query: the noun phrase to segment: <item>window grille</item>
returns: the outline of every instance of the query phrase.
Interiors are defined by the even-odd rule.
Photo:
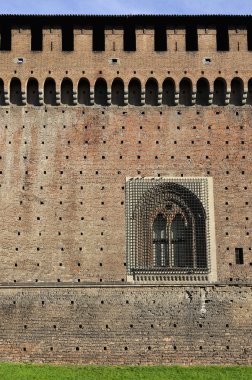
[[[140,279],[155,280],[157,275],[161,276],[162,280],[171,279],[171,276],[178,275],[177,279],[181,278],[186,275],[197,275],[200,280],[207,280],[208,274],[211,270],[210,245],[209,201],[208,192],[208,178],[132,178],[127,180],[126,187],[127,221],[127,270],[129,275],[133,276],[134,280]]]

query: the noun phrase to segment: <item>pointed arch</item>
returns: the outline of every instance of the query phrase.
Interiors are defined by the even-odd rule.
[[[132,78],[129,83],[128,90],[128,101],[130,105],[139,106],[141,106],[141,85],[140,80],[136,78]]]
[[[244,84],[241,78],[235,77],[231,82],[231,87],[230,104],[237,106],[241,106],[242,104],[243,95],[244,89]]]
[[[112,103],[113,105],[122,106],[124,105],[124,83],[122,79],[120,78],[115,78],[112,83],[111,90],[112,95],[111,97]]]
[[[217,78],[214,82],[214,89],[213,100],[213,104],[220,106],[224,106],[225,104],[226,97],[227,87],[226,81],[222,78]]]
[[[21,81],[17,78],[12,78],[10,85],[10,103],[15,105],[22,106],[23,102],[22,103],[22,98]]]
[[[204,106],[207,106],[209,103],[209,98],[210,88],[208,80],[205,78],[200,78],[197,82],[197,89],[196,100],[196,104]]]
[[[163,83],[162,88],[162,104],[170,106],[174,106],[175,104],[175,83],[173,79],[171,78],[166,78]]]
[[[82,78],[79,80],[78,87],[78,102],[79,104],[83,104],[89,106],[90,104],[90,83],[88,79],[86,78]]]
[[[47,78],[45,81],[44,86],[44,103],[48,105],[56,106],[56,85],[55,80],[51,78]]]
[[[179,104],[182,105],[187,106],[191,106],[192,102],[192,83],[190,79],[188,78],[184,78],[180,81],[179,90]]]
[[[73,84],[70,78],[64,78],[61,84],[61,103],[67,105],[73,105]]]
[[[156,79],[154,78],[149,78],[146,83],[145,88],[145,104],[148,105],[157,106],[158,104],[158,83]]]
[[[35,106],[39,106],[39,87],[37,79],[33,78],[30,78],[27,83],[27,103]]]

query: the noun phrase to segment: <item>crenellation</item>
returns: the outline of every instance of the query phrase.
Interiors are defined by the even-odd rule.
[[[211,60],[211,54],[215,52],[216,52],[216,30],[207,28],[208,29],[199,28],[198,31],[198,41],[199,51],[206,52],[207,52],[207,58],[208,56]]]
[[[229,41],[230,51],[235,51],[239,52],[242,51],[246,51],[248,50],[247,35],[247,30],[245,29],[229,29]]]
[[[104,34],[105,44],[105,48],[97,51],[116,52],[120,52],[124,51],[125,29],[114,28],[96,29],[71,29],[42,28],[42,48],[32,48],[31,42],[33,34],[38,41],[33,45],[40,46],[38,31],[33,29],[12,28],[11,33],[11,38],[12,50],[23,52],[28,52],[32,50],[36,52],[45,51],[70,51],[77,52],[81,51],[88,52],[96,51],[93,46],[94,30],[98,33]],[[192,50],[186,48],[186,44],[187,34],[195,36],[190,28],[173,28],[168,25],[164,30],[167,41],[166,46],[160,50],[155,48],[155,34],[157,33],[154,28],[141,28],[130,29],[135,32],[136,46],[136,51],[154,52],[152,51],[164,52],[168,55],[172,52],[183,52]],[[217,35],[217,31],[220,35],[220,41],[222,31],[215,28],[202,28],[200,27],[196,29],[196,37],[198,39],[191,44],[197,47],[192,51],[207,52],[215,52],[218,50],[216,41]],[[233,29],[229,28],[227,37],[228,39],[228,47],[223,51],[238,52],[245,52],[249,50],[249,45],[247,29]],[[71,38],[73,39],[72,48],[61,49],[64,44],[71,44]],[[218,51],[222,51],[221,47]],[[6,38],[3,34],[3,38]]]
[[[115,54],[118,52],[122,52],[123,50],[123,30],[121,29],[109,29],[111,30],[106,29],[105,32],[105,51],[110,53],[111,54]]]
[[[11,50],[15,52],[18,56],[23,53],[28,52],[31,50],[31,30],[29,29],[22,29],[16,28],[18,29],[12,29],[11,32],[11,43],[12,45]]]
[[[52,28],[50,29],[43,29],[43,52],[44,50],[47,54],[50,52],[54,52],[56,53],[62,51],[62,41],[61,43],[62,36],[61,29]]]
[[[177,29],[173,30],[169,30],[167,31],[168,39],[168,51],[175,52],[179,52],[186,51],[185,42],[185,29]]]
[[[76,30],[74,30],[74,41],[75,51],[80,51],[84,54],[90,53],[92,50],[92,30],[90,29],[82,29],[78,31]]]
[[[148,51],[150,53],[154,51],[154,30],[152,29],[136,29],[136,49],[137,53],[138,51],[142,54],[147,53],[148,55]]]

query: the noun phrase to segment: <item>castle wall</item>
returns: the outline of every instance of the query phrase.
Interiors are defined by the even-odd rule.
[[[229,30],[230,51],[216,51],[216,30],[206,30],[198,29],[198,51],[185,51],[185,30],[181,29],[175,30],[167,29],[168,51],[154,51],[154,30],[136,29],[136,52],[123,51],[123,30],[105,30],[105,51],[92,51],[92,29],[74,30],[74,51],[62,51],[62,34],[60,29],[43,29],[43,51],[30,51],[31,34],[29,29],[12,29],[12,51],[0,51],[1,59],[1,77],[5,84],[5,90],[9,91],[9,84],[12,77],[17,77],[21,80],[23,92],[25,91],[27,82],[30,77],[34,77],[38,80],[40,90],[43,90],[44,83],[47,77],[53,77],[56,81],[57,87],[59,91],[61,82],[65,77],[69,77],[73,82],[75,92],[81,77],[86,77],[93,88],[97,78],[104,77],[108,83],[109,89],[114,78],[121,77],[126,87],[133,76],[139,78],[143,87],[150,76],[157,79],[160,89],[165,78],[172,77],[176,84],[177,89],[182,78],[187,77],[191,79],[195,91],[196,83],[200,77],[207,77],[212,90],[214,80],[219,77],[224,77],[230,90],[232,78],[239,76],[244,80],[246,90],[250,75],[248,64],[251,54],[248,50],[246,30]],[[17,58],[23,58],[23,63],[17,64]],[[117,58],[118,62],[112,63],[112,58]],[[211,62],[205,62],[204,58],[210,58]]]
[[[251,338],[251,288],[227,286],[221,287],[196,287],[192,286],[180,287],[98,287],[79,288],[32,288],[0,289],[0,310],[1,328],[0,355],[2,361],[62,363],[130,365],[147,364],[183,364],[187,365],[206,364],[251,364],[252,355]]]
[[[252,269],[251,242],[251,130],[252,98],[250,62],[251,58],[247,37],[247,28],[229,28],[229,51],[217,51],[216,27],[198,27],[198,51],[186,51],[186,29],[180,26],[166,29],[168,51],[155,51],[155,33],[152,27],[136,27],[136,52],[124,51],[123,28],[105,27],[105,51],[93,51],[93,32],[91,27],[73,27],[74,51],[62,51],[62,32],[60,26],[43,26],[43,51],[31,51],[31,30],[28,26],[12,28],[12,50],[0,50],[0,121],[0,329],[2,338],[0,342],[0,360],[5,361],[100,364],[251,364],[251,291]],[[212,177],[214,190],[212,206],[215,216],[217,279],[214,283],[181,284],[175,279],[172,285],[161,285],[147,278],[148,285],[128,284],[126,252],[126,202],[125,185],[127,177]],[[123,106],[111,105],[111,87],[115,77],[123,80]],[[77,89],[80,78],[87,78],[90,83],[89,107],[78,103]],[[56,81],[55,107],[45,104],[44,83],[48,77]],[[133,77],[140,80],[139,106],[129,105],[129,82]],[[172,78],[175,85],[174,101],[171,106],[164,105],[165,89],[163,85],[166,78]],[[156,106],[147,105],[150,97],[146,84],[151,77],[158,86]],[[106,107],[94,103],[102,95],[96,88],[98,78],[104,79]],[[202,76],[210,83],[206,97],[198,82]],[[31,77],[38,81],[38,92],[35,81],[27,92],[27,83]],[[33,90],[36,94],[36,106],[29,105]],[[223,77],[223,95],[215,81]],[[206,106],[199,105],[201,90],[206,99]],[[243,250],[242,261],[236,254],[237,247]],[[69,79],[66,86],[61,85],[65,77]],[[61,103],[68,98],[72,106]],[[218,105],[221,95],[224,105]],[[192,88],[183,92],[191,82]],[[187,106],[181,105],[186,98]]]
[[[1,158],[0,162],[1,178],[1,283],[12,282],[45,282],[126,281],[125,177],[156,177],[160,176],[181,177],[213,177],[218,281],[251,281],[252,276],[251,241],[251,148],[251,112],[250,107],[114,107],[39,107],[12,107],[0,108],[1,122]],[[244,265],[236,264],[235,251],[237,247],[242,247],[244,252]]]

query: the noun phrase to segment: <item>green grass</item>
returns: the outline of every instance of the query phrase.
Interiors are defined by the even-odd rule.
[[[43,365],[2,363],[0,366],[0,379],[4,380],[89,380],[130,380],[134,379],[141,380],[180,380],[182,379],[189,380],[247,380],[252,379],[252,367],[238,366],[231,367],[209,366],[205,367],[201,366],[199,367],[161,366],[141,366],[137,367],[131,366],[118,367],[98,366],[57,366]]]

